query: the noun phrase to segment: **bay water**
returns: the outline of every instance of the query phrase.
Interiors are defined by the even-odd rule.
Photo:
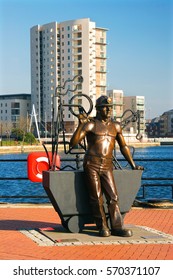
[[[0,155],[0,164],[0,196],[21,196],[21,198],[0,198],[0,203],[48,203],[49,199],[46,194],[43,188],[42,183],[34,183],[28,180],[27,179],[27,153],[23,153],[19,154],[4,154]],[[173,185],[173,180],[170,179],[173,178],[173,146],[158,146],[154,147],[135,148],[134,159],[136,164],[144,166],[142,178],[166,178],[171,180],[161,181],[157,181],[158,184],[163,183],[165,184],[168,183]],[[146,198],[144,199],[140,198],[142,195],[142,190],[140,189],[137,196],[140,200],[148,200],[153,199],[166,200],[172,200],[172,188],[169,186],[165,187],[156,186],[152,187],[146,187]],[[123,157],[118,151],[116,155],[123,168],[129,168],[126,162],[122,161]],[[26,178],[26,180],[7,180],[12,177],[14,179],[19,177]],[[16,159],[24,160],[19,162],[15,161],[11,162],[5,160],[14,160]],[[28,198],[25,196],[39,196],[39,198]],[[145,183],[153,182],[155,181],[149,180],[145,181]],[[60,156],[64,157],[63,154],[60,153]],[[67,162],[62,164],[65,165],[69,163]],[[166,161],[167,158],[170,161]],[[3,177],[6,180],[2,180]],[[154,160],[158,159],[158,161]],[[142,183],[144,182],[142,179]]]

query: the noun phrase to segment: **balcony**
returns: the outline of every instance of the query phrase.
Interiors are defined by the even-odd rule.
[[[96,69],[96,73],[106,73],[106,71],[107,73],[106,68],[99,68],[101,69]]]

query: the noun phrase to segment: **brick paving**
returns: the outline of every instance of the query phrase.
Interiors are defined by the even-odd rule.
[[[122,244],[118,245],[114,244],[91,245],[65,246],[40,246],[21,232],[22,229],[31,229],[52,227],[56,227],[61,222],[53,207],[49,206],[46,207],[37,205],[33,206],[26,205],[22,206],[18,205],[0,205],[0,259],[3,260],[173,260],[173,244]],[[125,223],[135,225],[148,227],[163,232],[163,233],[173,235],[173,209],[134,208],[125,216]]]

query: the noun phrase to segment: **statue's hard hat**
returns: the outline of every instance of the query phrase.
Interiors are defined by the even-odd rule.
[[[96,101],[96,108],[108,106],[113,106],[111,98],[105,95],[103,95],[99,97]]]

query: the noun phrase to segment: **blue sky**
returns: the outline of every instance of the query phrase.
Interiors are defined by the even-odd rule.
[[[108,59],[107,64],[108,68],[107,81],[108,89],[122,89],[125,95],[144,95],[146,99],[146,117],[153,117],[161,115],[165,111],[173,109],[173,4],[173,0],[67,0],[0,0],[0,94],[25,92],[30,93],[30,28],[35,25],[40,24],[40,25],[54,21],[58,22],[80,18],[89,18],[96,23],[96,27],[104,27],[110,29],[107,33],[107,42],[108,40],[107,53]]]

